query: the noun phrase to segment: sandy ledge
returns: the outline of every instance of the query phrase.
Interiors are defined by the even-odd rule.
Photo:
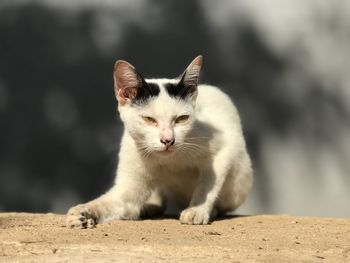
[[[86,230],[69,229],[64,226],[64,216],[52,214],[0,213],[0,262],[173,262],[350,262],[350,219],[344,219],[266,215],[227,218],[216,221],[210,225],[202,226],[193,226],[181,225],[176,219],[168,218],[138,221],[116,221],[99,225],[95,228]]]

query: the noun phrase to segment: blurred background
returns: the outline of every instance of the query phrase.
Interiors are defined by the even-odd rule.
[[[117,113],[113,87],[112,72],[115,59],[127,59],[146,77],[174,77],[179,75],[196,55],[201,54],[205,57],[200,81],[219,86],[231,96],[239,109],[250,154],[253,160],[255,172],[255,185],[248,201],[236,212],[243,214],[272,213],[345,217],[350,216],[350,71],[350,2],[339,0],[279,0],[202,0],[185,1],[153,0],[0,0],[0,211],[65,212],[70,206],[96,198],[112,185],[122,127]]]

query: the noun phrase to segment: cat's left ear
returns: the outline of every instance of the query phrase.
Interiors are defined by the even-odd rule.
[[[188,89],[189,93],[192,96],[196,97],[197,93],[197,88],[200,70],[201,70],[202,62],[202,57],[203,56],[199,55],[192,61],[185,71],[181,76],[181,83]]]

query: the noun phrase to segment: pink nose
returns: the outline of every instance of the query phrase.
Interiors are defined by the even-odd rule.
[[[172,145],[174,144],[175,140],[176,139],[160,139],[160,142],[167,146]]]

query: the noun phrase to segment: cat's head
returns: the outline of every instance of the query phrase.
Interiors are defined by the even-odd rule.
[[[194,113],[197,95],[198,94],[197,85],[202,62],[202,56],[197,56],[190,64],[181,76],[175,79],[144,79],[135,69],[132,65],[125,61],[120,60],[116,62],[114,69],[114,78],[115,94],[118,101],[118,107],[122,121],[130,135],[134,139],[137,146],[145,155],[154,154],[158,154],[162,156],[168,156],[180,149],[185,142],[186,137],[191,130],[194,122]]]

